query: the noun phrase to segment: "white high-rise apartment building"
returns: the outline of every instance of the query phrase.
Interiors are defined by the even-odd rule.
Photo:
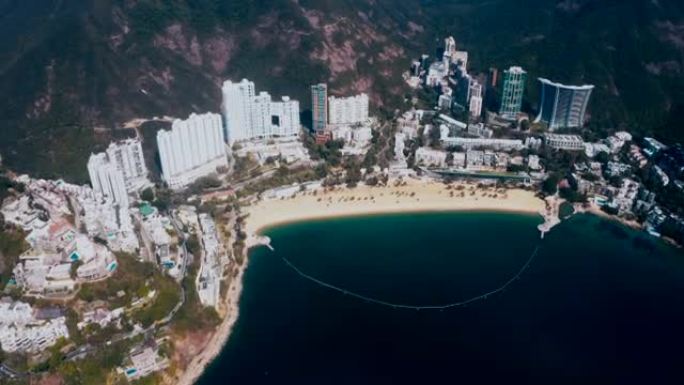
[[[463,68],[464,71],[467,71],[468,57],[468,52],[466,51],[456,51],[452,54],[451,59],[452,63],[456,64],[457,66],[458,67]]]
[[[367,94],[363,93],[362,94],[345,98],[337,98],[331,95],[328,99],[329,117],[329,123],[333,125],[338,124],[350,124],[361,123],[367,121],[369,116],[369,98]]]
[[[193,114],[186,120],[175,120],[170,131],[162,130],[158,131],[157,138],[163,178],[171,189],[182,189],[201,177],[206,176],[216,171],[218,167],[224,167],[228,165],[221,115],[212,113],[208,113],[200,115]]]
[[[248,138],[263,136],[270,136],[271,126],[271,115],[270,113],[271,97],[267,92],[262,91],[253,99],[253,103],[250,110],[251,116],[252,128]]]
[[[99,153],[97,154],[91,154],[87,166],[91,183],[95,192],[111,200],[123,208],[128,208],[129,204],[129,199],[123,172],[117,168],[115,164],[109,160],[106,153]]]
[[[477,118],[481,117],[483,100],[482,95],[482,86],[479,82],[473,81],[470,85],[469,95],[470,94],[469,109],[470,117]]]
[[[230,81],[224,81],[222,89],[222,112],[224,117],[226,130],[225,133],[226,140],[230,143],[237,141],[243,140],[251,136],[252,124],[252,107],[255,96],[255,87],[253,82],[244,79],[239,83],[234,83]]]
[[[451,36],[445,39],[444,53],[442,58],[446,60],[447,67],[449,62],[463,68],[465,70],[467,70],[468,58],[468,51],[458,51],[456,45],[455,39]]]
[[[279,102],[271,102],[270,106],[272,121],[272,136],[277,136],[281,137],[290,136],[296,136],[299,134],[300,126],[300,111],[299,102],[295,100],[291,100],[288,96],[283,96]]]
[[[255,93],[255,87],[253,82],[244,79],[238,83],[234,83],[228,80],[223,83],[222,92],[223,98],[222,107],[225,123],[225,135],[228,143],[259,138],[267,138],[277,136],[298,136],[300,128],[299,102],[286,97],[278,102],[273,102],[270,95],[266,92]]]
[[[451,36],[449,36],[449,37],[445,39],[444,56],[446,56],[451,59],[452,55],[456,52],[456,44],[455,39]]]
[[[138,191],[150,184],[148,177],[148,172],[143,154],[141,141],[137,139],[129,139],[118,142],[114,142],[110,144],[106,151],[109,161],[114,163],[117,168],[122,171],[126,185],[126,188],[129,193]]]

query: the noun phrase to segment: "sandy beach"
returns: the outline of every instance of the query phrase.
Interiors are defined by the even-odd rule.
[[[534,192],[518,189],[496,189],[492,187],[479,188],[473,184],[455,183],[449,186],[442,183],[425,180],[408,180],[400,184],[381,187],[359,186],[355,188],[338,187],[333,189],[299,192],[293,197],[278,199],[262,199],[245,208],[243,213],[247,214],[244,230],[253,241],[261,230],[275,225],[297,221],[338,217],[388,213],[481,210],[521,212],[537,214],[545,209],[544,201],[536,197]],[[246,262],[230,285],[226,316],[211,338],[207,346],[195,356],[188,366],[174,383],[181,385],[191,385],[198,379],[209,364],[217,357],[228,340],[239,313],[239,300],[242,289],[242,280]]]
[[[493,187],[480,188],[472,184],[455,183],[450,186],[433,181],[407,180],[405,185],[381,187],[360,186],[353,188],[338,187],[332,191],[302,192],[291,198],[277,199],[265,199],[248,207],[245,211],[248,215],[244,229],[248,235],[256,235],[262,229],[279,224],[303,220],[372,214],[412,212],[482,210],[539,213],[546,207],[544,201],[536,197],[533,192],[519,189],[497,190]]]

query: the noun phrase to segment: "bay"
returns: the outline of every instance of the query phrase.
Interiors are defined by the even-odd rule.
[[[540,241],[536,226],[541,220],[532,215],[485,212],[386,215],[322,220],[289,224],[267,230],[275,250],[263,248],[252,250],[240,304],[240,315],[227,346],[198,382],[202,385],[229,384],[413,384],[417,383],[638,384],[682,383],[684,362],[684,264],[679,252],[642,234],[601,218],[583,214],[569,219]],[[303,277],[285,263],[284,257],[302,272],[321,281],[368,298],[399,304],[422,306],[461,302],[499,288],[518,273],[539,246],[539,251],[520,275],[505,290],[464,306],[441,310],[409,310],[384,306],[333,290]]]

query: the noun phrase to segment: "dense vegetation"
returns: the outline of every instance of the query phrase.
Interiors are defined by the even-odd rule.
[[[0,288],[3,288],[11,276],[12,270],[16,264],[21,254],[28,249],[28,245],[25,241],[25,235],[23,231],[8,226],[0,227]]]
[[[192,263],[188,268],[187,274],[182,283],[186,291],[186,299],[183,305],[173,319],[172,327],[176,332],[183,333],[193,331],[207,330],[218,325],[220,321],[220,317],[214,308],[203,306],[199,300],[199,296],[196,289],[196,280],[199,269],[199,258],[195,258]]]
[[[622,128],[645,133],[654,132],[664,139],[684,139],[684,131],[678,123],[684,111],[683,43],[684,2],[676,0],[614,0],[604,1],[582,0],[344,0],[139,0],[92,0],[80,2],[8,0],[0,3],[0,94],[5,102],[0,106],[0,151],[6,163],[15,169],[50,177],[63,176],[76,181],[86,180],[85,163],[90,151],[101,149],[112,138],[119,137],[121,123],[133,118],[168,115],[182,117],[191,112],[218,111],[220,80],[247,77],[256,81],[258,88],[276,95],[287,94],[300,100],[305,111],[309,103],[309,84],[327,80],[333,93],[344,94],[370,90],[374,106],[392,110],[400,105],[405,92],[400,75],[420,52],[433,53],[447,34],[455,36],[459,49],[469,50],[471,72],[486,73],[490,67],[522,66],[530,73],[524,109],[534,114],[538,97],[537,76],[570,83],[591,83],[597,85],[590,107],[592,128],[604,130]],[[153,137],[143,130],[147,148],[154,150]],[[155,167],[153,155],[148,161]]]
[[[145,327],[150,326],[153,322],[164,318],[180,300],[180,291],[177,284],[170,277],[163,275],[155,265],[149,262],[140,262],[134,256],[124,253],[117,253],[118,268],[113,277],[102,282],[83,285],[78,294],[79,299],[89,302],[96,300],[107,300],[113,308],[129,305],[135,299],[146,298],[152,291],[156,292],[151,302],[137,309],[131,314],[131,318],[134,323],[140,322]]]
[[[25,240],[25,233],[20,229],[5,223],[4,215],[0,213],[0,289],[3,289],[11,276],[12,270],[16,264],[20,255],[30,247]],[[12,181],[6,176],[2,172],[0,168],[0,204],[15,191],[20,192],[24,192],[24,187],[22,184]]]
[[[528,111],[536,111],[539,93],[536,77],[544,77],[561,82],[580,84],[592,83],[596,86],[590,105],[592,127],[625,128],[635,132],[655,132],[665,139],[684,140],[684,131],[677,123],[684,111],[684,83],[682,54],[684,47],[681,43],[684,18],[684,3],[676,0],[654,2],[639,0],[600,1],[584,0],[563,1],[543,0],[453,0],[448,1],[431,1],[426,8],[435,21],[438,35],[453,34],[461,47],[470,52],[469,67],[477,71],[485,72],[493,65],[501,70],[511,65],[520,65],[529,72],[525,106]]]

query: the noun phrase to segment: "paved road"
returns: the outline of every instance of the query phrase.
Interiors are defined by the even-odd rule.
[[[164,326],[172,320],[186,301],[186,288],[181,284],[181,296],[180,300],[167,316],[162,319],[157,321],[152,325],[147,328],[135,330],[127,333],[121,333],[115,336],[106,343],[107,346],[117,342],[132,338],[142,334],[152,333],[158,327]],[[87,344],[79,347],[75,350],[68,353],[63,357],[63,361],[72,361],[81,359],[95,351],[101,347]],[[0,363],[0,378],[4,377],[13,379],[20,378],[24,378],[30,375],[30,372],[20,372]],[[172,223],[183,239],[182,247],[183,251],[183,266],[180,278],[181,282],[187,271],[186,267],[188,258],[186,243],[186,237],[177,226],[173,217]]]
[[[19,372],[3,364],[0,364],[0,378],[5,378],[16,379],[23,378],[28,376],[28,373]]]
[[[181,248],[182,252],[181,271],[177,279],[178,282],[182,282],[187,272],[187,267],[189,259],[187,248],[187,243],[188,235],[182,231],[181,225],[179,227],[178,221],[173,213],[176,209],[172,207],[170,211],[171,223],[176,231],[180,239],[182,239]]]

